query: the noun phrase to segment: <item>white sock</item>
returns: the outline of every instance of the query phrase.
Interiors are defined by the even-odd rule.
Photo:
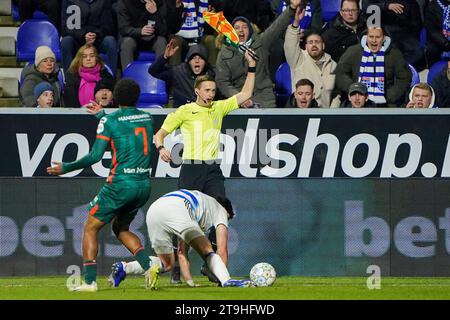
[[[227,269],[227,268],[218,254],[212,253],[207,257],[206,261],[211,271],[218,279],[221,283],[222,285],[231,278]]]
[[[125,267],[125,271],[127,275],[130,274],[138,274],[140,275],[144,273],[145,271],[141,266],[138,261],[130,261],[132,262],[128,262],[124,263]]]
[[[159,258],[155,256],[149,256],[150,260],[150,266],[154,265],[152,264],[157,264],[159,265],[161,269],[161,273],[164,273],[165,271],[165,269],[160,258]]]
[[[132,261],[130,262],[124,262],[126,275],[127,274],[144,274],[145,270],[142,268],[138,261]],[[150,267],[154,264],[158,264],[162,269],[162,264],[161,260],[157,257],[153,256],[149,256],[150,260]]]

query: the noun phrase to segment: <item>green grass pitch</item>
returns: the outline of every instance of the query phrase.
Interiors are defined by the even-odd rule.
[[[69,292],[66,287],[66,277],[62,276],[48,277],[34,276],[36,277],[10,277],[0,278],[0,300],[18,299],[37,300],[92,300],[96,299],[107,300],[245,300],[355,300],[390,300],[394,299],[409,300],[421,299],[450,300],[450,278],[401,278],[381,277],[381,288],[369,290],[366,284],[367,279],[360,277],[308,277],[286,276],[278,277],[274,285],[270,287],[244,288],[220,288],[211,283],[204,277],[194,277],[200,287],[190,288],[183,285],[170,285],[168,276],[162,276],[160,280],[159,289],[155,291],[145,290],[143,277],[129,277],[117,288],[109,288],[105,276],[98,276],[99,291],[95,293],[89,293]]]

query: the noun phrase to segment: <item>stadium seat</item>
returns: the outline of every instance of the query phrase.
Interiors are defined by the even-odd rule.
[[[33,13],[32,19],[43,20],[48,20],[48,15],[41,11],[37,10]]]
[[[12,15],[13,21],[16,21],[14,22],[20,21],[19,11],[17,5],[13,3],[12,6]]]
[[[114,77],[114,75],[109,65],[105,63],[104,65],[107,70],[110,74],[110,75]]]
[[[58,31],[53,24],[45,20],[29,19],[21,24],[18,30],[17,35],[16,51],[17,53],[17,61],[21,61],[30,62],[34,61],[36,47],[45,45],[51,48],[54,53],[55,53],[57,61],[61,61],[60,41]]]
[[[407,65],[409,66],[412,76],[411,83],[411,87],[412,87],[417,84],[420,83],[420,78],[418,73],[416,69],[410,64]]]
[[[429,72],[427,78],[427,83],[430,84],[431,84],[435,76],[439,74],[447,64],[447,61],[438,61],[430,67]]]
[[[153,62],[155,59],[155,53],[151,51],[140,51],[138,56],[137,61],[148,61]]]
[[[292,88],[291,83],[291,73],[290,68],[287,62],[285,62],[279,66],[276,72],[275,77],[275,88],[276,102],[278,107],[284,107],[291,93]]]
[[[340,10],[340,6],[341,0],[321,0],[320,3],[321,3],[322,15],[323,21],[326,23],[330,22],[339,12]]]
[[[99,55],[102,60],[105,64],[108,64],[109,63],[109,59],[107,55],[108,54],[102,53],[99,52]]]
[[[163,106],[155,104],[138,103],[137,107],[140,108],[145,108],[162,109],[163,107]]]
[[[122,75],[123,78],[131,78],[136,81],[139,85],[141,90],[141,94],[139,98],[137,106],[140,107],[148,107],[152,105],[159,105],[161,106],[167,104],[168,100],[168,96],[166,90],[166,85],[164,81],[153,77],[148,73],[148,68],[152,63],[148,61],[134,61],[127,66]]]

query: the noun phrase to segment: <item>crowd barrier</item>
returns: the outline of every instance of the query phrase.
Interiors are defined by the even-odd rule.
[[[272,263],[280,275],[333,276],[366,276],[370,266],[378,266],[384,276],[449,276],[450,250],[450,149],[449,145],[450,111],[440,110],[275,110],[237,110],[224,119],[220,157],[228,194],[236,209],[237,216],[230,224],[230,273],[241,276],[247,275],[252,265],[261,261]],[[80,110],[50,110],[0,109],[0,125],[2,158],[0,168],[0,276],[65,274],[70,266],[81,264],[81,239],[87,204],[95,196],[108,174],[110,155],[90,168],[58,178],[46,176],[45,169],[52,160],[71,161],[87,153],[95,138],[98,119]],[[174,155],[175,163],[166,164],[154,156],[153,160],[151,200],[139,212],[131,227],[150,249],[145,223],[145,213],[151,202],[164,193],[175,189],[179,170],[178,157]],[[107,226],[101,233],[98,267],[100,274],[108,274],[113,261],[132,258],[114,237]],[[180,133],[175,131],[165,143],[176,154],[181,154]],[[168,110],[150,110],[155,119],[155,131],[160,127]],[[192,252],[193,274],[199,274],[201,260]]]

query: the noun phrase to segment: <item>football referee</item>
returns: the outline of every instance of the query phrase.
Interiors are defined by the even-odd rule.
[[[175,111],[168,114],[161,128],[155,135],[155,145],[163,161],[167,162],[171,161],[171,152],[164,147],[164,138],[176,129],[181,128],[184,148],[182,157],[183,161],[178,182],[178,189],[198,190],[214,198],[226,198],[223,173],[217,160],[219,149],[219,141],[223,117],[232,111],[239,108],[242,103],[251,98],[254,87],[256,67],[256,62],[247,51],[244,55],[248,65],[248,71],[245,83],[239,93],[225,100],[214,101],[216,90],[215,80],[207,75],[198,76],[193,87],[197,98],[195,102],[182,105]],[[179,281],[179,269],[177,265],[173,270],[172,277],[172,283]]]
[[[206,75],[198,76],[195,82],[194,89],[197,97],[196,102],[183,105],[173,112],[168,114],[160,129],[155,136],[155,144],[162,160],[167,162],[171,161],[171,152],[164,147],[164,138],[180,127],[184,145],[181,170],[178,185],[179,189],[186,189],[197,190],[213,197],[225,197],[224,177],[217,160],[219,149],[219,139],[221,131],[223,117],[233,110],[238,109],[241,104],[252,96],[255,80],[256,62],[246,51],[245,58],[248,64],[248,71],[245,83],[239,93],[225,100],[213,101],[216,93],[216,84],[213,78]]]

